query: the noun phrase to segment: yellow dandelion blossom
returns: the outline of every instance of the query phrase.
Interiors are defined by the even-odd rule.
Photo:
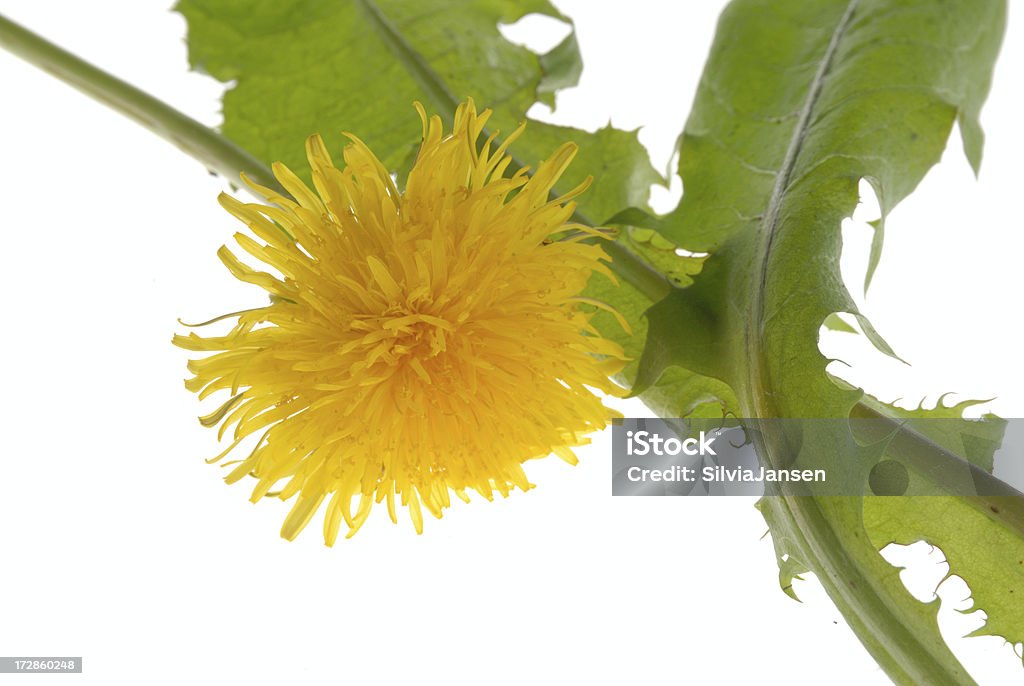
[[[562,146],[529,177],[523,169],[507,176],[507,149],[522,127],[492,151],[493,136],[477,147],[489,110],[477,114],[471,100],[457,109],[452,135],[444,135],[441,120],[417,108],[423,121],[423,141],[403,193],[398,190],[387,169],[355,135],[343,152],[344,166],[336,167],[319,135],[306,141],[315,192],[282,164],[274,164],[273,173],[293,198],[251,184],[270,204],[248,204],[222,193],[219,203],[253,232],[233,236],[242,250],[275,272],[256,271],[224,247],[217,254],[234,277],[268,291],[270,305],[237,313],[234,328],[224,336],[175,336],[176,346],[212,355],[190,361],[187,388],[203,398],[225,390],[231,397],[201,422],[231,434],[231,444],[216,462],[249,437],[257,444],[226,476],[228,484],[254,476],[253,502],[269,495],[295,500],[281,530],[282,537],[293,540],[327,499],[324,540],[333,545],[343,520],[351,537],[365,521],[373,504],[385,501],[392,520],[396,521],[396,498],[407,507],[417,532],[422,532],[422,508],[439,518],[453,494],[466,501],[469,489],[486,497],[532,487],[521,464],[553,453],[574,464],[573,447],[586,443],[585,434],[603,428],[614,415],[594,392],[620,393],[608,377],[622,368],[622,348],[600,336],[589,321],[596,304],[580,296],[592,272],[608,273],[602,248],[586,238],[598,232],[570,222],[576,197],[587,183],[552,201],[548,194],[577,151],[571,142]]]

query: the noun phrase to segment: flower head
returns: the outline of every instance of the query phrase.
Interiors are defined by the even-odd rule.
[[[213,354],[190,361],[187,388],[203,398],[222,390],[232,396],[201,422],[232,434],[232,444],[215,462],[250,437],[256,444],[225,478],[230,483],[254,476],[253,502],[269,495],[295,500],[281,534],[294,539],[325,501],[324,537],[332,545],[344,520],[350,536],[363,524],[374,503],[385,502],[394,521],[397,500],[408,508],[417,532],[422,530],[422,507],[439,518],[453,494],[466,501],[469,489],[486,497],[532,488],[521,465],[528,459],[554,454],[575,463],[572,447],[586,443],[586,433],[603,428],[613,414],[593,391],[619,392],[607,377],[622,368],[622,348],[600,336],[589,322],[595,304],[580,295],[593,271],[608,274],[603,249],[586,239],[598,232],[570,221],[581,186],[552,201],[548,194],[575,154],[574,144],[564,144],[530,176],[524,169],[509,175],[507,149],[522,127],[492,151],[493,136],[477,147],[489,110],[477,114],[471,100],[457,109],[453,133],[444,136],[441,120],[417,108],[423,121],[423,142],[402,193],[387,170],[362,141],[352,135],[337,168],[319,135],[306,141],[315,192],[281,164],[272,171],[291,197],[251,184],[270,204],[248,204],[222,193],[219,202],[253,232],[234,235],[240,248],[274,272],[256,271],[224,247],[217,253],[233,276],[269,292],[270,305],[237,313],[234,328],[225,336],[175,336],[178,347]]]

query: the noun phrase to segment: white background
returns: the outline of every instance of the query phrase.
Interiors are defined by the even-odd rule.
[[[888,683],[813,580],[798,584],[802,605],[783,596],[764,522],[747,499],[610,498],[608,436],[600,435],[575,469],[551,458],[529,466],[536,490],[494,503],[459,504],[417,538],[406,518],[395,528],[380,510],[354,539],[326,549],[315,523],[291,545],[276,536],[288,505],[270,500],[249,506],[246,487],[226,487],[202,458],[215,454],[214,436],[194,422],[200,408],[182,386],[186,354],[169,344],[178,317],[199,320],[252,304],[261,294],[230,279],[214,254],[238,226],[214,201],[223,184],[169,145],[33,68],[0,51],[3,296],[3,393],[0,519],[0,655],[84,655],[85,675],[30,678],[35,683],[448,683],[564,682],[861,684]],[[886,252],[864,309],[912,368],[878,358],[851,336],[829,336],[823,349],[855,365],[842,373],[888,399],[933,401],[943,391],[996,399],[990,408],[1007,417],[1024,415],[1020,314],[1024,241],[1020,217],[1024,16],[1014,15],[983,120],[989,140],[980,181],[976,183],[954,140],[944,162],[890,218]],[[662,168],[688,109],[722,2],[675,3],[632,0],[627,4],[562,0],[559,7],[575,18],[586,66],[581,86],[561,96],[554,120],[586,127],[647,125],[641,136]],[[218,123],[219,84],[186,70],[183,20],[159,2],[1,0],[1,12],[211,125]],[[1024,683],[1020,661],[1000,638],[957,640],[956,650],[984,684]],[[943,585],[943,626],[950,636],[962,635],[980,621],[951,611],[970,606],[967,589],[955,579]],[[844,265],[859,285],[868,237],[867,226],[850,222]],[[946,568],[917,547],[917,591],[927,596]],[[542,23],[509,31],[517,40],[550,41],[552,28]],[[664,193],[655,199],[665,210],[674,200]]]

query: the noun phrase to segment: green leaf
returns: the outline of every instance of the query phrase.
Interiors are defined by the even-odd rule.
[[[222,133],[266,162],[282,161],[302,177],[309,178],[302,142],[311,134],[322,133],[331,150],[341,150],[344,130],[356,134],[393,170],[407,169],[420,141],[421,125],[411,105],[418,100],[449,123],[457,105],[468,97],[495,111],[487,130],[509,133],[525,119],[527,110],[538,100],[551,104],[556,90],[576,83],[582,66],[573,32],[549,53],[540,56],[503,38],[498,28],[533,12],[567,21],[547,0],[440,0],[427,5],[396,0],[360,0],[326,3],[307,0],[243,3],[230,0],[181,0],[176,8],[188,21],[191,66],[224,81],[235,81],[224,96]],[[635,133],[606,128],[594,133],[532,121],[511,150],[519,166],[534,165],[567,139],[577,142],[581,152],[559,186],[564,191],[590,174],[595,177],[594,188],[580,199],[580,211],[595,224],[630,205],[645,206],[651,184],[665,181],[652,167]]]
[[[862,392],[832,382],[817,344],[820,327],[840,311],[852,314],[877,348],[893,354],[855,306],[840,275],[841,223],[857,206],[859,180],[868,179],[877,193],[883,219],[939,159],[954,123],[960,126],[967,158],[977,170],[983,140],[977,118],[988,88],[1005,21],[1005,3],[998,0],[770,0],[735,0],[724,12],[681,143],[679,169],[686,193],[676,211],[649,222],[669,241],[690,250],[712,252],[692,286],[674,291],[649,312],[650,331],[637,381],[650,385],[669,369],[715,377],[733,389],[743,417],[847,417],[854,407],[866,407]],[[1024,615],[993,585],[1007,581],[994,576],[1004,554],[986,557],[986,546],[969,543],[971,532],[958,532],[955,508],[930,507],[929,525],[900,519],[901,498],[871,499],[871,517],[865,522],[865,499],[797,497],[785,494],[763,499],[759,505],[773,532],[784,587],[801,571],[813,571],[879,664],[899,683],[970,683],[970,679],[943,641],[935,621],[936,606],[919,603],[907,593],[895,570],[877,552],[883,541],[932,537],[943,530],[946,554],[988,612],[991,626],[1013,641],[1024,633]],[[879,456],[877,446],[859,444],[845,424],[810,423],[797,444],[769,436],[757,448],[771,467],[826,458],[863,481]],[[1001,524],[973,516],[970,527],[976,541],[1021,539],[1019,498],[1002,508]],[[957,498],[964,509],[983,514],[990,501]],[[877,264],[883,234],[879,223],[870,264]],[[958,459],[956,454],[938,449],[935,459]],[[885,519],[886,529],[870,529]]]
[[[865,524],[874,546],[881,548],[891,543],[908,544],[921,540],[927,541],[942,550],[950,566],[950,573],[963,577],[971,590],[975,609],[983,610],[987,616],[987,622],[971,635],[999,635],[1013,644],[1024,641],[1020,618],[1024,616],[1024,544],[1019,535],[1019,524],[1007,521],[1004,505],[1014,506],[997,498],[980,508],[963,498],[934,497],[865,498],[864,509]]]
[[[1024,522],[1020,499],[996,496],[963,498],[933,497],[869,497],[864,500],[864,525],[872,543],[880,549],[891,543],[904,545],[923,540],[942,550],[950,566],[950,573],[964,578],[971,590],[975,609],[984,610],[987,622],[972,634],[1001,636],[1013,645],[1024,641],[1024,542]],[[877,411],[884,407],[887,414],[903,421],[908,429],[926,436],[928,440],[977,465],[987,472],[992,472],[994,456],[1002,441],[1006,422],[989,414],[976,421],[957,420],[967,408],[985,402],[968,400],[949,406],[940,398],[935,407],[908,410],[865,397],[862,404]]]
[[[575,33],[571,32],[565,39],[549,52],[540,56],[540,64],[545,74],[538,87],[541,101],[553,108],[555,104],[555,93],[560,90],[576,86],[582,73],[583,66]]]
[[[512,153],[520,160],[526,160],[532,166],[566,141],[574,141],[579,147],[578,154],[556,187],[556,192],[570,189],[589,176],[593,178],[590,188],[577,198],[579,218],[592,225],[604,224],[608,218],[630,205],[646,205],[652,184],[664,184],[664,179],[651,165],[646,150],[638,140],[637,131],[622,131],[609,125],[591,133],[574,128],[527,120],[527,127],[522,136],[514,142]]]
[[[858,333],[856,328],[855,328],[846,322],[836,313],[832,313],[825,319],[824,324],[829,330],[844,333]]]
[[[340,146],[342,127],[360,136],[388,166],[396,167],[417,142],[421,127],[410,106],[417,99],[450,122],[456,104],[468,96],[476,96],[482,105],[493,102],[512,115],[511,124],[534,103],[542,74],[538,56],[501,38],[498,22],[511,23],[532,11],[556,18],[563,18],[546,0],[470,2],[451,0],[426,5],[392,0],[358,0],[328,3],[305,0],[245,3],[222,0],[183,0],[176,6],[188,22],[191,65],[223,81],[237,81],[224,98],[224,133],[262,159],[283,161],[299,173],[307,169],[301,143],[311,134],[321,132],[333,148]]]

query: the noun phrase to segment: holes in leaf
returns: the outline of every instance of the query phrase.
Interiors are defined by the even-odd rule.
[[[1021,652],[1024,648],[1020,643],[1011,646],[1000,636],[969,636],[989,619],[984,611],[976,609],[970,588],[960,576],[950,575],[950,567],[942,550],[924,541],[918,541],[910,545],[890,544],[881,550],[882,556],[892,565],[901,569],[900,578],[909,593],[917,600],[924,603],[939,601],[938,624],[943,637],[952,651],[978,683],[1006,683],[1005,676],[1019,673]]]
[[[670,173],[668,179],[669,185],[666,187],[656,183],[650,187],[650,193],[649,204],[654,211],[660,214],[667,213],[676,208],[681,200],[684,191],[682,179],[679,174],[674,171],[677,167],[678,157],[678,152],[673,156],[669,166]],[[649,151],[653,154],[653,150],[648,146]]]
[[[567,23],[549,16],[536,13],[532,13],[524,16],[514,23],[498,25],[499,32],[509,41],[522,46],[538,54],[547,53],[564,40],[572,32],[572,27]]]

